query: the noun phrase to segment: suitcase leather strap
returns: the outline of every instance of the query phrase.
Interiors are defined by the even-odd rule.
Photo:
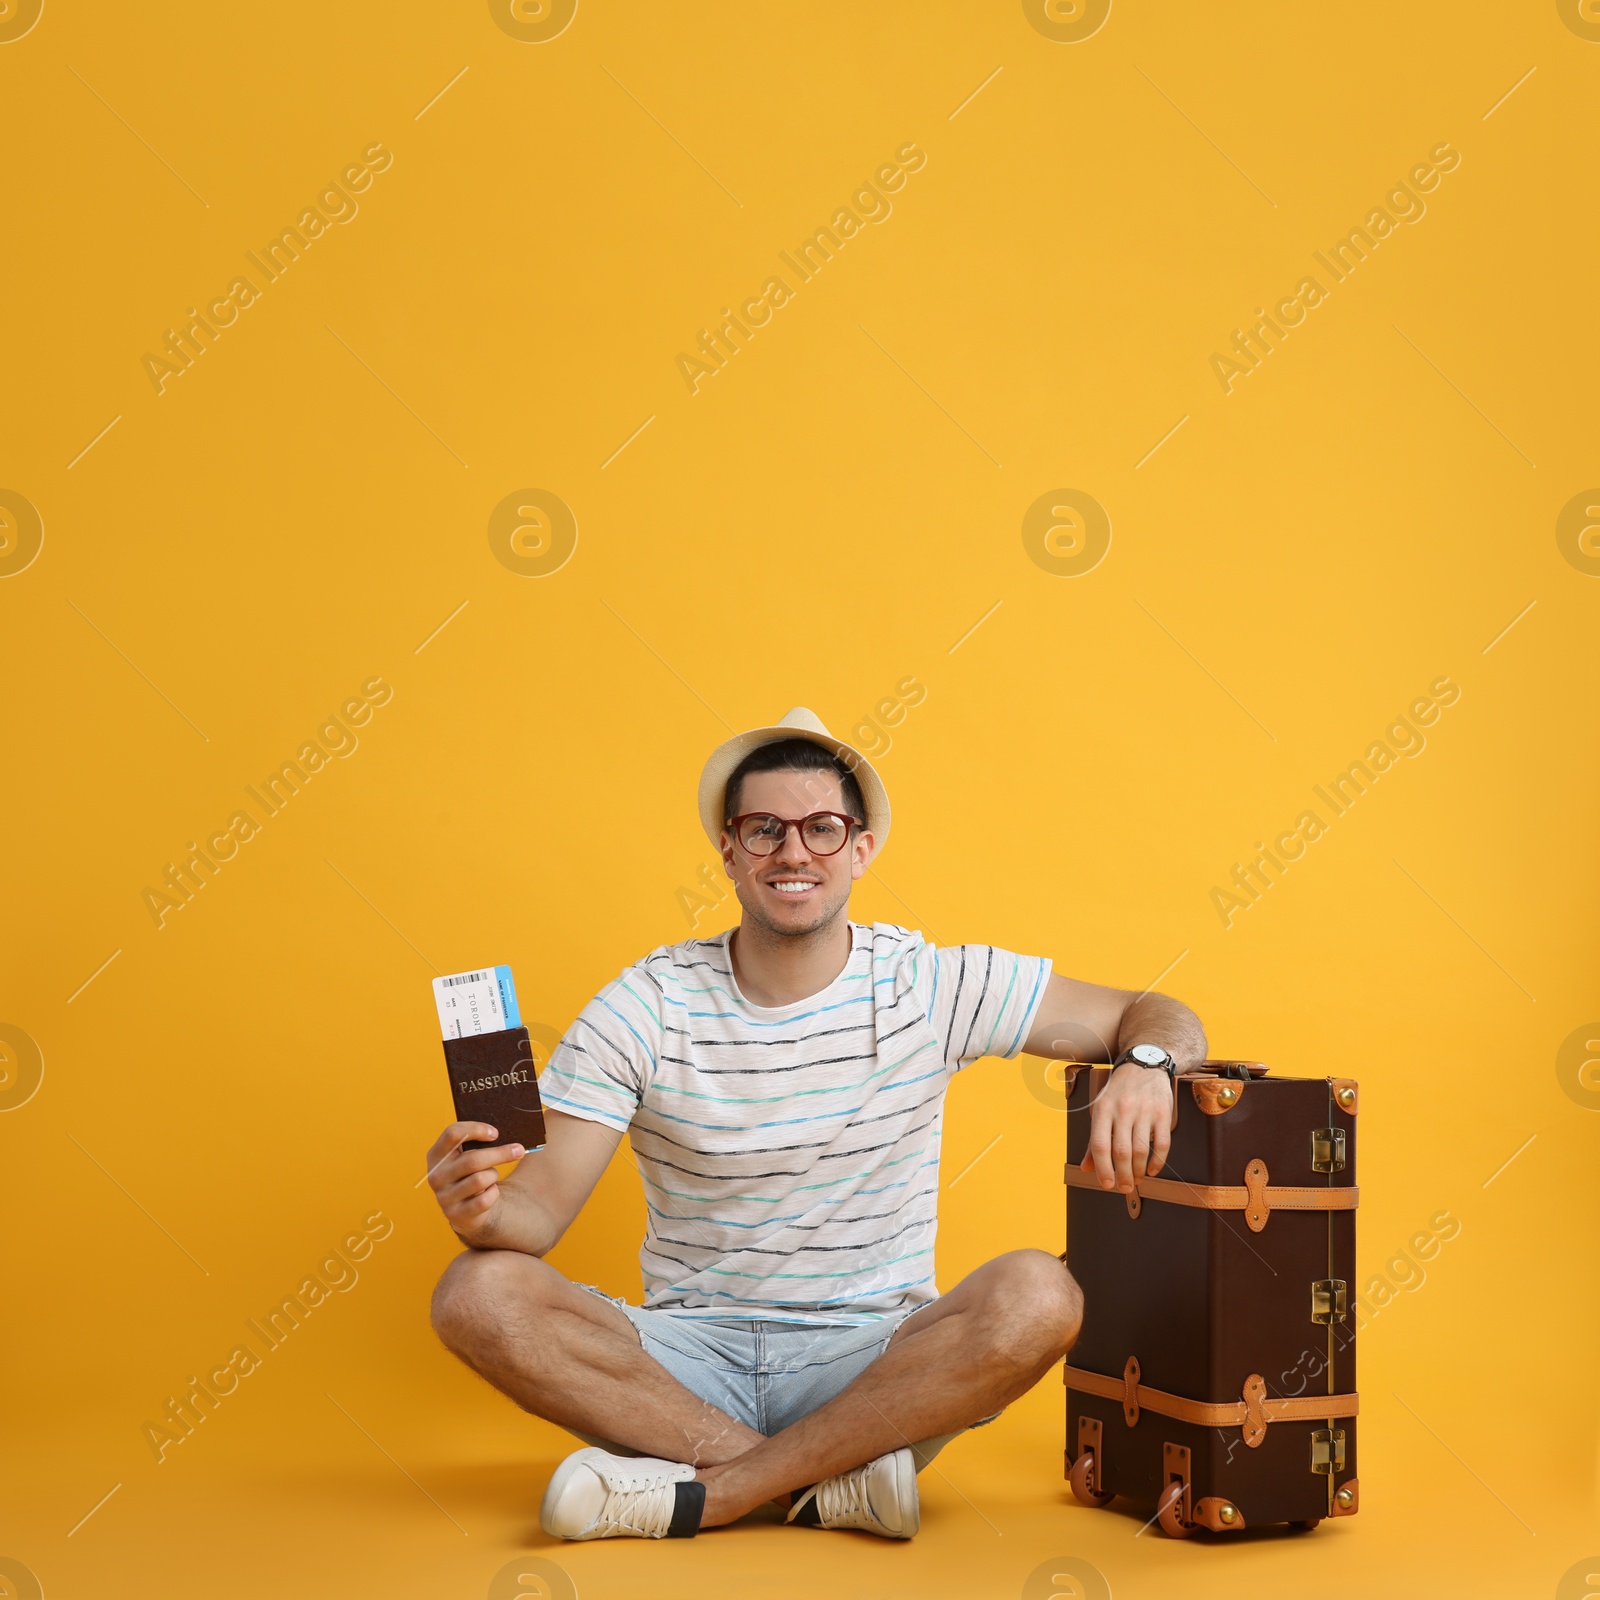
[[[1245,1186],[1202,1185],[1162,1178],[1139,1179],[1135,1192],[1125,1196],[1130,1214],[1137,1217],[1143,1198],[1209,1209],[1242,1211],[1251,1230],[1261,1232],[1273,1210],[1316,1211],[1353,1210],[1358,1207],[1358,1187],[1271,1186],[1265,1164],[1256,1159],[1247,1165]],[[1106,1193],[1096,1175],[1069,1162],[1064,1172],[1067,1185]]]
[[[1113,1377],[1068,1365],[1064,1374],[1067,1388],[1122,1403],[1127,1424],[1134,1427],[1143,1408],[1185,1423],[1208,1427],[1240,1427],[1247,1445],[1254,1448],[1265,1438],[1268,1425],[1274,1422],[1299,1422],[1357,1416],[1358,1396],[1353,1393],[1268,1398],[1262,1377],[1252,1374],[1246,1381],[1240,1401],[1218,1403],[1197,1401],[1137,1383],[1138,1365],[1131,1358],[1123,1377]]]

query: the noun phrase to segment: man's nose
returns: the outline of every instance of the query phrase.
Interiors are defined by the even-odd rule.
[[[799,865],[812,863],[815,859],[803,840],[800,826],[795,823],[787,823],[785,827],[784,840],[777,853],[779,861],[786,865]]]

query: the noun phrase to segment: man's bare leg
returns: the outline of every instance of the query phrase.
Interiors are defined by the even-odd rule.
[[[707,1492],[701,1527],[729,1523],[769,1499],[863,1464],[900,1447],[957,1430],[995,1412],[1030,1389],[1074,1343],[1081,1323],[1082,1299],[1076,1284],[1060,1260],[1041,1251],[1023,1250],[1004,1255],[975,1270],[949,1293],[905,1320],[883,1354],[834,1399],[786,1429],[696,1473]]]
[[[614,1305],[575,1285],[541,1259],[510,1250],[470,1250],[451,1261],[433,1296],[432,1319],[440,1338],[460,1358],[524,1409],[544,1419],[671,1461],[703,1466],[730,1461],[761,1443],[763,1436],[692,1393],[643,1350],[636,1327]]]

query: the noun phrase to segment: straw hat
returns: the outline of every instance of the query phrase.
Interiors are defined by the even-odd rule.
[[[726,783],[739,763],[755,748],[790,738],[802,738],[816,744],[844,762],[855,775],[863,796],[866,827],[873,833],[877,850],[885,843],[891,822],[891,809],[885,787],[869,761],[849,744],[832,736],[819,718],[806,707],[792,708],[776,725],[751,729],[724,742],[712,753],[703,770],[699,784],[698,803],[701,822],[714,847],[718,845],[723,825]]]

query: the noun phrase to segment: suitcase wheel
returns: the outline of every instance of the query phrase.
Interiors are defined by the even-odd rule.
[[[1069,1473],[1069,1481],[1073,1495],[1082,1504],[1092,1507],[1103,1507],[1115,1497],[1109,1493],[1098,1493],[1090,1487],[1095,1476],[1093,1450],[1086,1449],[1080,1452]]]
[[[1164,1532],[1175,1538],[1186,1538],[1192,1535],[1195,1525],[1181,1520],[1183,1498],[1187,1485],[1175,1479],[1164,1488],[1158,1502],[1156,1515]]]

